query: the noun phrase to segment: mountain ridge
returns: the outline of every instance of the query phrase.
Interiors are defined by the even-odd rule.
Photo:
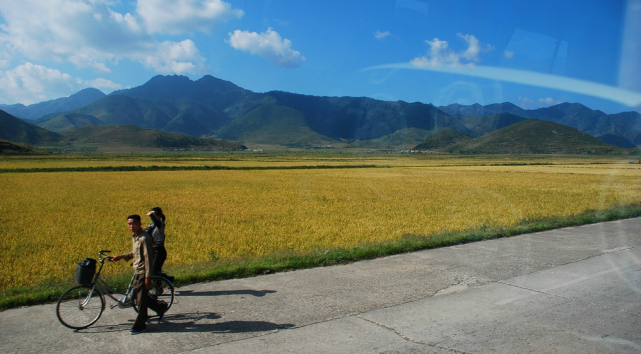
[[[0,109],[14,116],[32,121],[52,113],[70,111],[87,105],[105,96],[103,92],[94,88],[86,88],[68,97],[64,97],[48,101],[41,102],[26,106],[21,104],[7,105],[0,106]]]
[[[143,148],[160,149],[170,148],[177,149],[224,150],[245,150],[246,146],[238,143],[208,138],[200,138],[148,129],[144,129],[134,125],[87,125],[61,133],[52,132],[13,116],[4,111],[0,110],[0,140],[1,144],[0,153],[5,154],[45,153],[45,150],[31,148],[34,146],[42,146],[55,150],[87,150],[87,146],[91,146],[88,150],[102,150],[111,151],[115,149]]]
[[[101,147],[108,146],[112,149],[116,146],[142,148],[181,149],[193,148],[213,150],[243,150],[247,147],[237,143],[214,139],[200,138],[141,128],[134,125],[110,125],[108,126],[84,126],[62,134],[68,145],[81,145],[79,146],[95,145],[100,149]]]
[[[0,109],[0,139],[6,140],[15,143],[34,145],[58,141],[62,138],[61,134],[47,130],[16,117]]]
[[[312,145],[338,142],[373,146],[375,141],[397,142],[399,146],[407,146],[398,141],[399,132],[411,130],[412,139],[423,139],[444,129],[472,136],[481,136],[514,123],[533,118],[567,125],[621,147],[641,146],[641,115],[635,112],[625,112],[611,116],[597,110],[592,110],[578,103],[570,103],[534,110],[526,110],[507,102],[483,106],[478,104],[468,106],[457,104],[437,107],[419,102],[383,101],[365,97],[334,97],[303,95],[279,91],[256,93],[242,88],[230,82],[207,75],[195,81],[183,76],[167,76],[157,75],[139,87],[116,91],[86,106],[74,110],[48,116],[38,121],[38,125],[59,132],[73,129],[86,125],[132,124],[144,128],[190,135],[196,137],[211,137],[228,140],[238,140],[243,143],[282,145]]]
[[[390,102],[361,97],[321,97],[274,91],[259,94],[241,88],[229,82],[208,76],[196,81],[180,76],[156,76],[140,87],[115,92],[85,107],[39,121],[39,125],[60,132],[76,128],[81,125],[106,124],[133,124],[141,127],[198,136],[209,136],[227,140],[241,138],[250,143],[265,143],[265,136],[270,135],[272,144],[283,145],[294,143],[304,145],[328,140],[349,142],[379,138],[406,128],[418,128],[427,130],[448,129],[467,132],[467,128],[456,119],[430,105],[420,103]],[[279,114],[270,118],[272,125],[257,124],[256,111],[262,105],[270,105],[278,110]],[[288,122],[297,121],[298,130],[288,131]],[[278,131],[266,132],[260,129],[271,129],[274,124],[284,127]],[[302,131],[312,140],[305,142],[297,135]],[[241,133],[235,132],[241,127],[255,130]],[[181,116],[176,112],[182,111],[192,112]],[[192,113],[199,111],[204,113],[199,115]],[[213,119],[217,123],[208,125]],[[274,112],[271,108],[264,112]]]
[[[612,154],[621,153],[622,149],[610,145],[588,134],[568,126],[553,122],[534,119],[529,119],[507,126],[474,139],[460,139],[452,144],[443,146],[442,150],[463,154],[587,154]]]
[[[579,103],[561,103],[553,106],[531,110],[524,110],[510,103],[505,103],[482,106],[478,104],[466,106],[455,104],[438,108],[453,114],[463,113],[468,117],[477,117],[499,113],[503,108],[505,112],[527,119],[532,118],[554,122],[572,127],[598,138],[604,137],[604,139],[625,148],[630,147],[630,145],[641,146],[641,114],[635,111],[623,112],[615,114],[607,114],[598,110],[593,110]]]

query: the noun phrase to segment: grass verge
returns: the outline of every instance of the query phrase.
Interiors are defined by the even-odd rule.
[[[522,222],[518,225],[506,227],[489,227],[461,232],[445,232],[435,235],[407,235],[401,239],[388,243],[363,245],[349,249],[340,249],[322,250],[305,254],[278,254],[258,259],[251,259],[220,263],[211,263],[180,267],[166,270],[177,278],[174,285],[179,286],[201,282],[249,277],[278,272],[342,264],[421,250],[431,249],[548,230],[637,217],[641,216],[641,204],[606,210],[589,211],[575,216]],[[0,293],[0,310],[58,301],[59,295],[75,284],[65,283],[49,283],[35,287],[11,289]],[[129,283],[130,275],[108,278],[108,283],[124,290]]]

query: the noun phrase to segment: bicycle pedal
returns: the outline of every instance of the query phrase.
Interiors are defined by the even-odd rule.
[[[133,306],[133,303],[131,302],[124,303],[122,302],[118,302],[117,306],[120,308],[128,308]]]

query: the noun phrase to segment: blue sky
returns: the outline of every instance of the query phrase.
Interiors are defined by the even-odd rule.
[[[469,1],[447,0],[237,0],[22,0],[0,2],[0,104],[33,103],[68,96],[86,87],[95,87],[106,93],[143,84],[155,75],[185,75],[195,80],[208,74],[257,92],[276,90],[323,96],[363,96],[386,100],[417,101],[436,105],[511,102],[527,109],[544,107],[564,102],[576,102],[611,113],[641,109],[641,0],[541,0],[535,1],[501,0]]]

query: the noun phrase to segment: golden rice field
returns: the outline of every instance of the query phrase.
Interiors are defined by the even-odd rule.
[[[130,251],[131,239],[125,224],[126,215],[136,213],[142,215],[153,206],[161,206],[167,216],[167,269],[173,266],[260,257],[281,252],[308,252],[396,240],[408,235],[432,235],[445,231],[467,230],[489,226],[514,225],[522,221],[581,214],[585,211],[641,203],[641,165],[610,159],[564,158],[547,159],[551,165],[523,165],[547,161],[539,158],[468,158],[371,156],[319,157],[244,157],[234,160],[227,156],[227,160],[153,158],[137,157],[136,165],[186,165],[232,163],[238,166],[335,165],[347,166],[362,164],[384,166],[375,168],[115,172],[0,173],[0,291],[67,281],[73,278],[76,263],[85,257],[95,258],[100,249],[110,249],[116,254]],[[29,158],[0,159],[0,170],[28,166],[91,166],[95,163],[117,166],[133,162],[126,159],[52,159],[38,164]],[[123,263],[109,267],[111,273],[129,273],[130,269]]]
[[[218,166],[241,167],[270,167],[334,165],[346,166],[367,164],[371,165],[407,167],[414,166],[420,167],[451,166],[481,166],[507,164],[555,164],[576,166],[602,164],[626,164],[627,160],[617,161],[610,157],[575,157],[531,156],[526,159],[516,156],[482,156],[473,158],[464,156],[440,155],[383,155],[361,154],[277,154],[273,155],[267,154],[248,155],[243,153],[229,154],[208,154],[178,155],[171,153],[157,153],[148,155],[138,154],[70,155],[30,156],[16,157],[10,156],[0,157],[0,171],[10,169],[65,168],[119,166]]]

